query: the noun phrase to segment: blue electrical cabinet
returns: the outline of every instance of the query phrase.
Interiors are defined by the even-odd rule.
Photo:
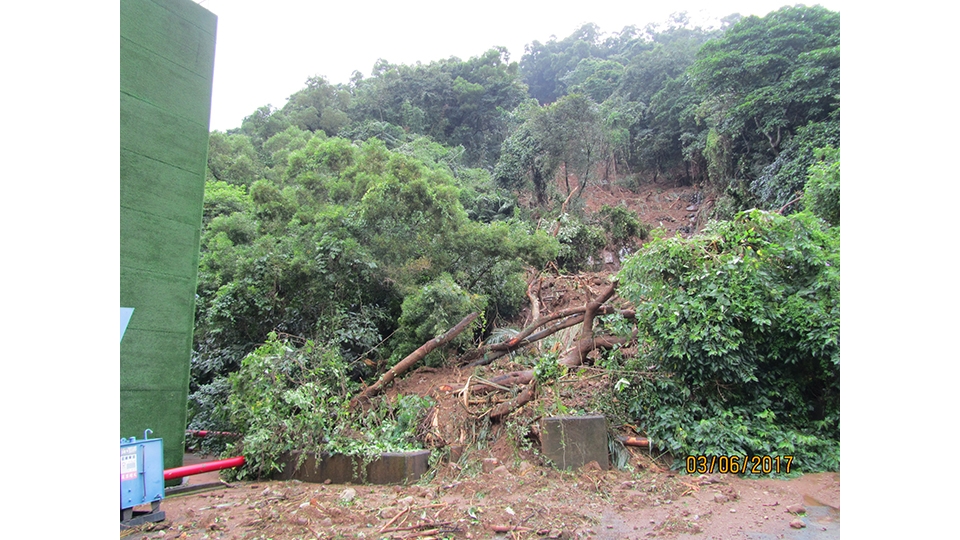
[[[158,521],[164,519],[163,513],[157,511],[164,496],[163,442],[161,438],[149,439],[150,429],[145,431],[143,440],[120,438],[120,482],[121,522],[129,523],[135,518],[133,508],[138,505],[151,504],[151,512],[147,513],[149,517],[141,515],[137,522]]]

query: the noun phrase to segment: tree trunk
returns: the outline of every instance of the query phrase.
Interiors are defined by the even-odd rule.
[[[381,392],[384,387],[410,368],[435,349],[449,342],[471,325],[474,320],[478,317],[479,313],[475,312],[470,314],[455,326],[442,335],[430,340],[384,373],[379,380],[365,389],[351,400],[349,408],[356,410],[360,405],[371,397]]]

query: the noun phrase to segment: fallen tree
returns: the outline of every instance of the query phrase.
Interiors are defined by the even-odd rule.
[[[616,294],[617,283],[615,279],[610,285],[584,306],[562,310],[539,318],[508,341],[483,346],[464,355],[461,359],[461,364],[478,365],[489,363],[516,350],[530,345],[562,329],[572,327],[578,324],[582,325],[578,339],[562,356],[558,362],[562,367],[573,368],[582,364],[590,352],[624,345],[633,340],[635,336],[625,337],[606,335],[595,335],[594,323],[597,316],[617,312],[630,319],[636,315],[632,310],[619,310],[607,304]],[[480,394],[526,386],[521,392],[507,402],[500,403],[487,414],[493,420],[500,419],[534,398],[537,386],[533,369],[507,373],[494,378],[487,383],[478,383],[468,390]],[[560,321],[538,332],[538,329],[554,321]]]
[[[442,335],[428,341],[388,370],[374,383],[352,398],[350,402],[350,410],[356,410],[373,396],[378,394],[391,382],[398,376],[405,372],[435,349],[448,343],[470,326],[480,313],[474,312],[468,315],[455,326]]]

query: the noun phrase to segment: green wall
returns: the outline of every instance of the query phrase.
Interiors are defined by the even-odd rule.
[[[120,307],[135,308],[120,345],[120,437],[143,437],[145,428],[164,439],[164,468],[182,466],[197,276],[217,19],[215,15],[189,0],[120,0]]]

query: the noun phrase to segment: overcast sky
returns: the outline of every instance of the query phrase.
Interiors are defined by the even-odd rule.
[[[563,9],[559,3],[494,0],[472,3],[425,0],[409,2],[371,0],[360,2],[305,0],[194,0],[218,16],[218,23],[212,105],[211,129],[224,130],[240,126],[242,119],[264,104],[282,108],[289,96],[303,88],[308,77],[320,74],[332,83],[346,83],[355,70],[368,77],[378,57],[397,64],[426,63],[455,56],[465,60],[498,45],[508,48],[512,60],[520,61],[527,43],[567,37],[583,23],[595,22],[604,33],[614,33],[631,24],[640,27],[665,21],[674,12],[687,11],[691,16],[717,19],[733,13],[764,15],[792,2],[781,0],[685,0],[669,2],[595,0],[579,3],[577,9]],[[840,0],[825,0],[818,4],[839,12]]]

